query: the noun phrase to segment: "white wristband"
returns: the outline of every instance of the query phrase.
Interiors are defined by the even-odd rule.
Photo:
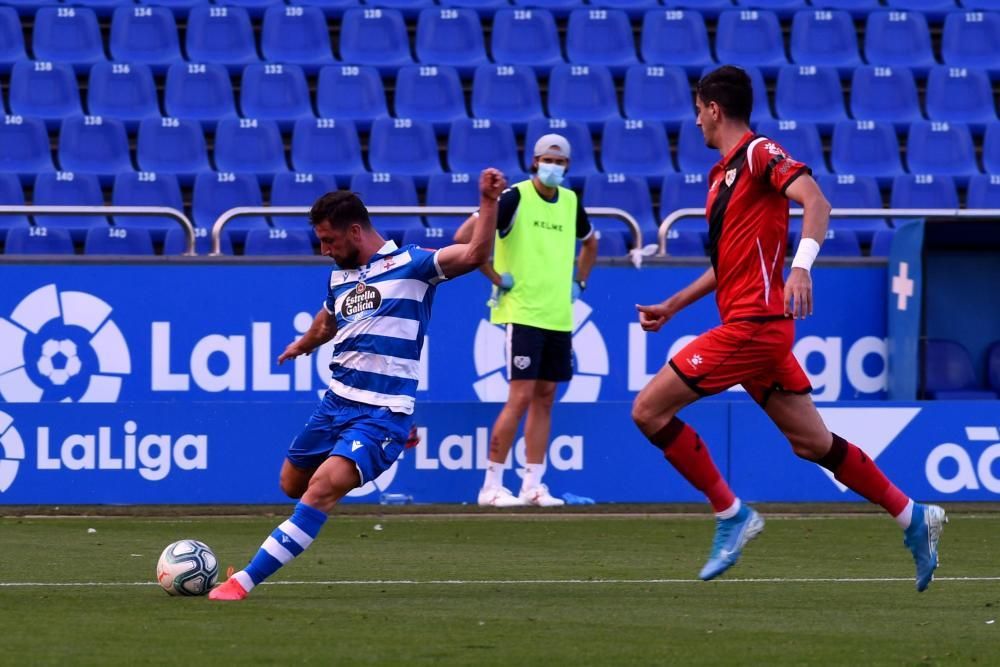
[[[803,237],[800,241],[798,248],[792,263],[792,268],[802,268],[809,272],[820,250],[820,244],[811,238]]]

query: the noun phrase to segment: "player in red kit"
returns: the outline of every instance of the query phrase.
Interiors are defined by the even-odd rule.
[[[654,333],[683,308],[715,290],[722,324],[693,340],[665,365],[635,399],[632,417],[643,434],[688,481],[706,495],[717,515],[716,532],[710,555],[699,576],[706,581],[720,575],[736,563],[746,543],[763,530],[764,521],[756,511],[741,502],[721,476],[699,434],[676,416],[679,410],[700,398],[741,384],[787,437],[795,454],[829,469],[841,483],[885,509],[904,530],[904,543],[915,557],[917,591],[926,590],[937,564],[937,544],[946,519],[941,507],[915,503],[890,482],[863,450],[828,430],[812,401],[810,383],[793,354],[794,320],[813,314],[811,267],[827,231],[830,207],[807,166],[791,158],[778,143],[750,131],[749,120],[753,104],[751,82],[744,70],[726,65],[706,75],[696,86],[697,122],[709,147],[718,149],[723,157],[711,170],[706,204],[712,267],[690,285],[657,305],[637,306],[642,329]],[[803,233],[787,281],[783,280],[790,198],[804,208]]]

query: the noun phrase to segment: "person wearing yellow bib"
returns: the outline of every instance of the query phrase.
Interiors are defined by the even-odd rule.
[[[558,383],[570,381],[573,373],[572,356],[573,303],[584,289],[597,255],[597,238],[576,192],[561,186],[570,163],[571,148],[566,138],[555,133],[542,136],[533,148],[532,178],[514,185],[500,196],[493,262],[480,268],[494,285],[490,322],[506,326],[506,355],[510,394],[491,431],[488,468],[478,499],[478,505],[502,507],[533,505],[548,507],[564,505],[564,500],[553,497],[542,480],[551,427],[551,414]],[[516,497],[503,484],[502,473],[520,423],[525,416],[526,463],[520,492]],[[475,214],[455,234],[456,241],[472,233]],[[583,241],[577,258],[576,240]]]

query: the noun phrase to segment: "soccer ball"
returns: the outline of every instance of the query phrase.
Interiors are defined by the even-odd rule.
[[[43,345],[42,352],[37,365],[38,371],[55,385],[60,386],[65,385],[71,378],[79,373],[82,367],[81,362],[77,355],[77,347],[73,341],[66,339],[59,340],[49,339]]]
[[[172,543],[165,548],[160,557],[157,566],[157,580],[161,587],[170,595],[194,596],[207,594],[216,583],[218,574],[218,563],[214,552],[205,543],[195,540],[186,539]]]

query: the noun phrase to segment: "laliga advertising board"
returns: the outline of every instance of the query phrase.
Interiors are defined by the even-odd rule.
[[[309,415],[328,378],[329,348],[277,368],[274,361],[286,344],[306,329],[325,296],[327,263],[219,265],[200,263],[160,265],[0,265],[0,353],[0,503],[115,503],[282,502],[276,476],[289,440]],[[926,499],[1000,499],[1000,412],[995,403],[886,405],[885,267],[816,268],[817,315],[799,325],[795,351],[811,377],[816,401],[833,402],[823,413],[833,427],[862,445],[916,496]],[[699,500],[640,436],[629,418],[631,400],[669,356],[692,337],[718,323],[710,298],[692,307],[655,336],[639,330],[633,304],[657,301],[691,281],[702,267],[644,267],[600,267],[594,272],[584,299],[575,304],[574,380],[561,388],[546,475],[553,489],[591,496],[602,502]],[[422,360],[416,417],[424,440],[381,478],[352,494],[357,501],[376,502],[383,491],[411,494],[419,502],[463,502],[474,498],[485,464],[489,430],[507,390],[502,330],[487,323],[488,284],[478,276],[439,287]],[[722,468],[747,498],[766,500],[856,500],[816,468],[796,460],[763,414],[738,391],[690,408],[685,415],[708,439]],[[524,461],[521,442],[514,459]]]

